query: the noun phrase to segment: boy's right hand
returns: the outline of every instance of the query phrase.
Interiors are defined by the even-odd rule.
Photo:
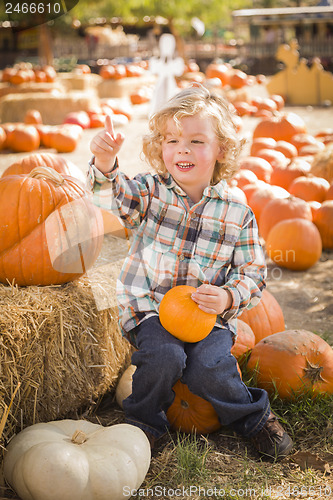
[[[108,114],[105,121],[105,128],[94,137],[91,142],[90,147],[91,152],[95,155],[95,165],[98,170],[105,174],[111,171],[116,159],[116,157],[123,143],[124,139],[123,134],[119,133],[115,136],[114,130],[111,117]]]

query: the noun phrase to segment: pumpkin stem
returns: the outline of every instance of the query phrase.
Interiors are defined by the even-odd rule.
[[[181,407],[184,409],[188,409],[190,407],[189,403],[185,400],[181,399]]]
[[[85,433],[81,430],[76,430],[73,434],[71,438],[71,442],[75,444],[81,445],[82,444],[87,440],[87,437]]]
[[[52,168],[50,167],[46,167],[41,166],[34,168],[28,175],[28,177],[32,178],[50,180],[57,186],[62,185],[65,181],[61,174]]]
[[[309,379],[312,384],[314,384],[319,381],[324,381],[324,380],[321,375],[321,373],[323,370],[323,366],[320,366],[316,364],[313,364],[307,360],[307,365],[305,369],[304,367],[305,376]]]

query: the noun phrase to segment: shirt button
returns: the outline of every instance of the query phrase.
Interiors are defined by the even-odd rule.
[[[185,259],[184,253],[183,255],[182,253],[179,257],[179,260],[182,261]]]
[[[221,227],[221,229],[219,229],[219,233],[222,237],[224,235],[224,231]]]

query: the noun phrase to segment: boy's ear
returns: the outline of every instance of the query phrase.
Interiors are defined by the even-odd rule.
[[[222,144],[219,148],[217,159],[217,161],[218,161],[222,162],[220,161],[224,160],[225,156],[225,149],[223,145]]]

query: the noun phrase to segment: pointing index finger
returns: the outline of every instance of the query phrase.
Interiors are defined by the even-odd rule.
[[[114,130],[112,120],[110,115],[107,115],[105,121],[105,129],[110,135],[114,140]]]

